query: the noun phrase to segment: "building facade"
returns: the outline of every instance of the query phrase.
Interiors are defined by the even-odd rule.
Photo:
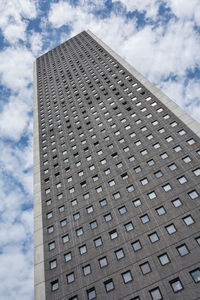
[[[198,124],[172,101],[89,31],[85,31],[38,58],[35,63],[34,74],[35,99],[34,104],[34,236],[35,272],[35,300],[111,299],[136,300],[183,299],[200,300],[200,162],[200,129]]]

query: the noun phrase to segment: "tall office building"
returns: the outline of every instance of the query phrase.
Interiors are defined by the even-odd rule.
[[[34,138],[34,210],[35,282],[35,300],[49,299],[72,300],[110,299],[119,300],[200,299],[200,192],[199,180],[200,170],[200,130],[198,124],[179,107],[89,31],[85,31],[38,58],[35,63]]]

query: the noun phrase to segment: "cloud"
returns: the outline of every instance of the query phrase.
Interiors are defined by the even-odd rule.
[[[11,139],[15,141],[21,140],[20,139],[22,135],[23,134],[27,135],[26,129],[29,122],[30,122],[30,118],[29,113],[30,113],[32,108],[29,103],[25,103],[25,101],[20,100],[20,96],[11,96],[9,102],[4,105],[3,108],[2,112],[0,114],[0,126],[1,136],[2,138]],[[28,90],[27,92],[27,96],[28,98],[30,93]]]
[[[9,47],[4,50],[0,53],[0,73],[1,83],[7,87],[8,88],[14,91],[19,91],[19,90],[24,88],[29,84],[32,82],[33,74],[33,65],[34,57],[30,50],[29,50],[24,46],[19,46],[19,45],[15,47]]]
[[[168,0],[167,3],[167,5],[177,17],[183,20],[191,20],[197,24],[199,27],[200,25],[200,8],[199,1],[197,0],[192,0],[188,1],[182,0]]]
[[[145,1],[136,0],[132,1],[128,0],[112,0],[113,3],[119,2],[125,7],[128,12],[132,12],[137,10],[141,12],[141,13],[145,13],[146,17],[149,18],[154,18],[157,16],[160,4],[161,4],[161,1],[157,0],[143,0]]]
[[[20,39],[25,40],[26,36],[26,33],[27,21],[23,19],[32,19],[36,17],[37,13],[36,1],[26,0],[2,0],[1,2],[0,15],[1,15],[0,22],[0,27],[3,33],[4,38],[11,44],[15,43]]]
[[[34,56],[38,56],[42,48],[43,44],[42,38],[42,34],[41,34],[37,32],[32,32],[32,34],[30,36],[30,43],[31,47],[30,47],[32,52]]]

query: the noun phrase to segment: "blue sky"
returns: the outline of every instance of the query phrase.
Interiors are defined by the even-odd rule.
[[[32,151],[33,135],[32,131],[33,103],[33,62],[38,56],[85,29],[89,29],[106,43],[144,75],[198,121],[200,120],[200,50],[200,5],[199,0],[170,0],[166,1],[156,0],[62,0],[49,1],[45,0],[1,0],[0,13],[0,154],[0,288],[0,298],[4,300],[33,299],[33,199],[32,176],[33,172]]]

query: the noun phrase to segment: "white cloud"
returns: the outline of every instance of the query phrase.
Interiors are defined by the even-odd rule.
[[[15,141],[17,141],[21,138],[22,134],[26,134],[27,136],[26,128],[30,120],[30,118],[29,114],[31,110],[31,108],[30,104],[24,102],[17,98],[17,96],[11,96],[9,102],[5,104],[1,113],[0,114],[0,125],[1,137],[3,137],[7,139],[11,139]]]
[[[166,4],[167,4],[167,6],[171,8],[172,12],[179,18],[183,20],[191,20],[195,22],[196,22],[197,25],[200,26],[200,9],[199,0],[192,0],[188,1],[184,0],[168,0]]]
[[[4,253],[0,255],[0,266],[1,264],[0,273],[0,279],[1,283],[0,288],[0,293],[3,300],[14,300],[18,299],[29,300],[33,299],[33,272],[32,265],[33,261],[32,248],[32,244],[28,253],[23,253],[19,247],[13,245],[6,248]]]
[[[4,50],[0,53],[0,73],[1,83],[7,87],[8,88],[14,91],[17,91],[24,88],[29,84],[32,82],[33,74],[33,65],[34,57],[30,50],[23,46],[18,46],[14,47],[9,47]]]
[[[30,38],[31,50],[34,56],[38,56],[42,48],[43,43],[42,40],[42,34],[41,34],[37,32],[33,32],[30,36]]]
[[[25,40],[27,23],[23,18],[31,19],[35,18],[37,14],[36,5],[36,1],[26,0],[2,0],[1,2],[0,13],[1,16],[0,21],[0,27],[3,33],[4,38],[8,40],[8,42],[12,44],[17,42],[20,39]]]
[[[141,12],[146,14],[146,17],[150,18],[154,18],[157,16],[159,7],[161,2],[160,0],[142,0],[144,1],[138,0],[131,1],[129,0],[112,0],[113,3],[120,2],[121,2],[128,12],[132,12],[137,10]]]

